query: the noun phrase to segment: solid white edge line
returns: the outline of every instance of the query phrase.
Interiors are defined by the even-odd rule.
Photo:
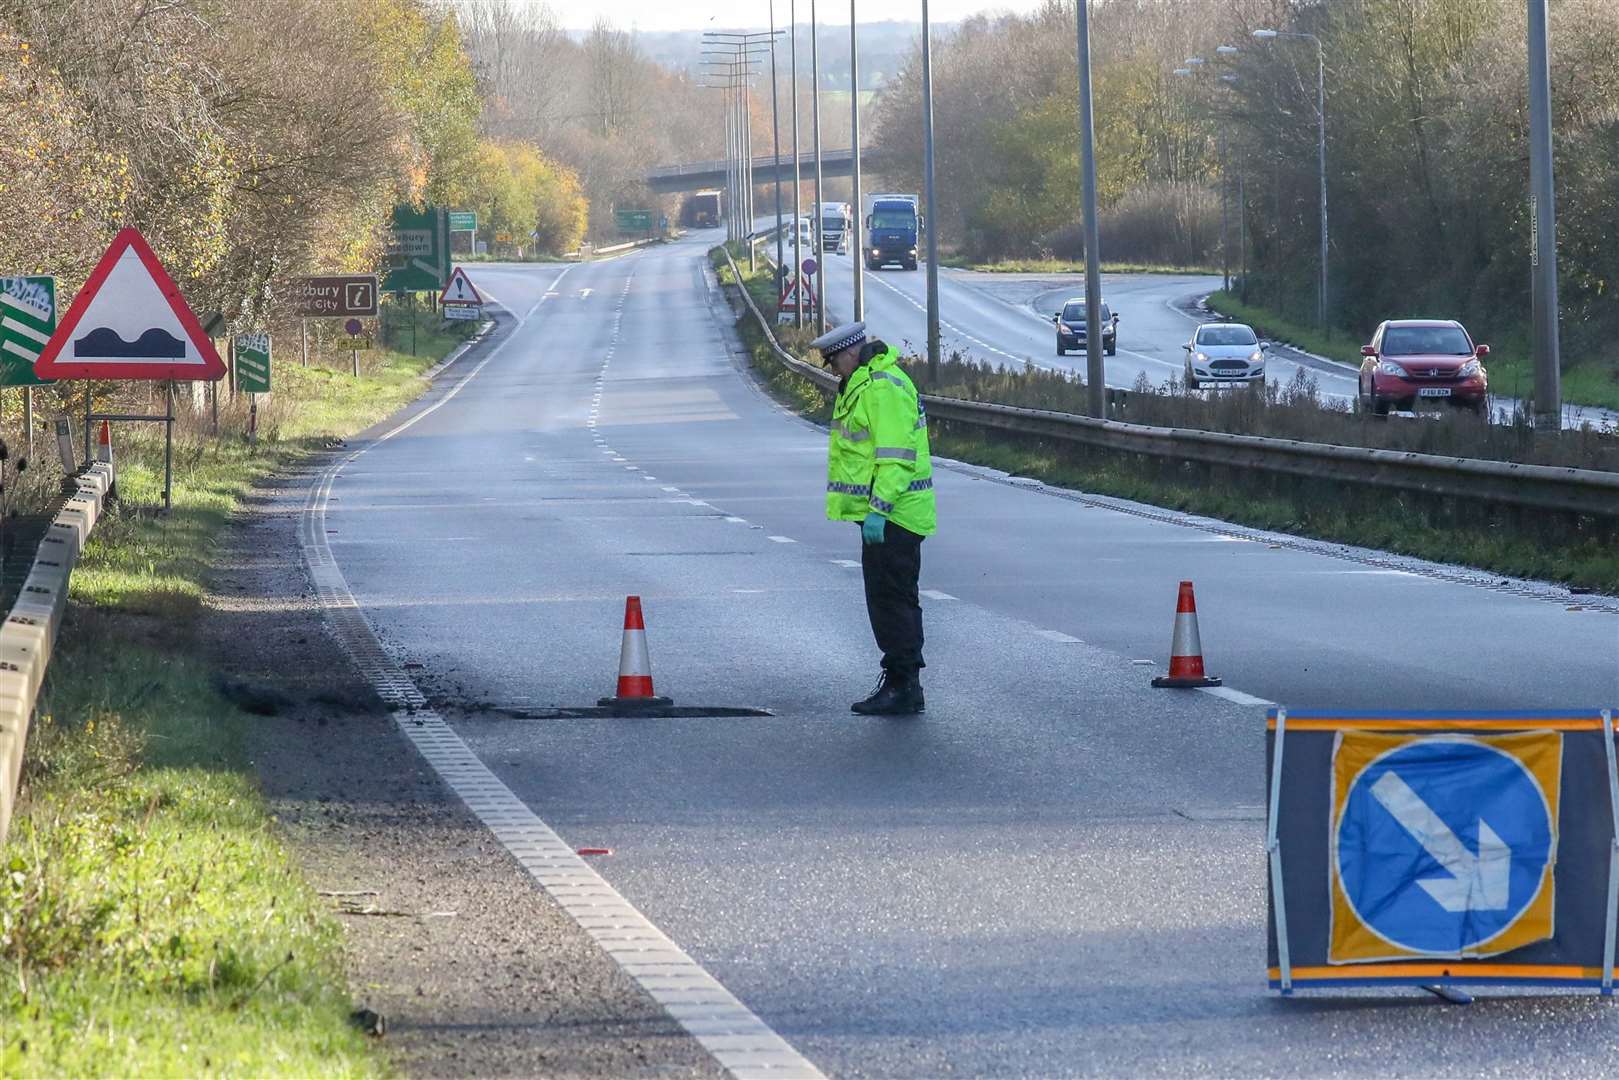
[[[335,561],[325,531],[326,509],[337,475],[374,445],[390,440],[451,400],[508,345],[527,322],[526,315],[502,343],[436,402],[324,469],[312,485],[303,515],[300,546],[333,634],[388,707],[397,726],[444,782],[565,912],[730,1074],[740,1080],[787,1077],[820,1078],[824,1075],[617,892],[496,776],[432,708],[408,674],[385,652]]]

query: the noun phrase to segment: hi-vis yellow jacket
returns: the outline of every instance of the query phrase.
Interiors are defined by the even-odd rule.
[[[936,532],[936,514],[925,412],[912,382],[898,364],[898,352],[891,347],[854,371],[836,398],[829,442],[826,508],[830,520],[861,521],[873,510],[913,533],[925,536]]]

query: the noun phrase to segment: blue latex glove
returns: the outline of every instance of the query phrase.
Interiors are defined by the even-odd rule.
[[[861,528],[863,542],[867,544],[882,544],[884,540],[886,520],[880,513],[870,512],[864,519]]]

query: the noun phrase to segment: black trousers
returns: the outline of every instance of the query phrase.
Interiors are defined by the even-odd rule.
[[[883,655],[882,666],[887,673],[903,678],[913,677],[925,665],[922,654],[923,628],[918,592],[923,537],[890,522],[886,523],[884,544],[862,544],[862,566],[867,610],[875,640]]]

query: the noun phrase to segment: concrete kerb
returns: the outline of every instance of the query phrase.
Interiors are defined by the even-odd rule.
[[[111,463],[94,463],[76,478],[78,489],[58,511],[41,542],[18,599],[0,628],[0,844],[6,839],[14,810],[28,726],[65,610],[70,573],[103,508],[116,476]]]

